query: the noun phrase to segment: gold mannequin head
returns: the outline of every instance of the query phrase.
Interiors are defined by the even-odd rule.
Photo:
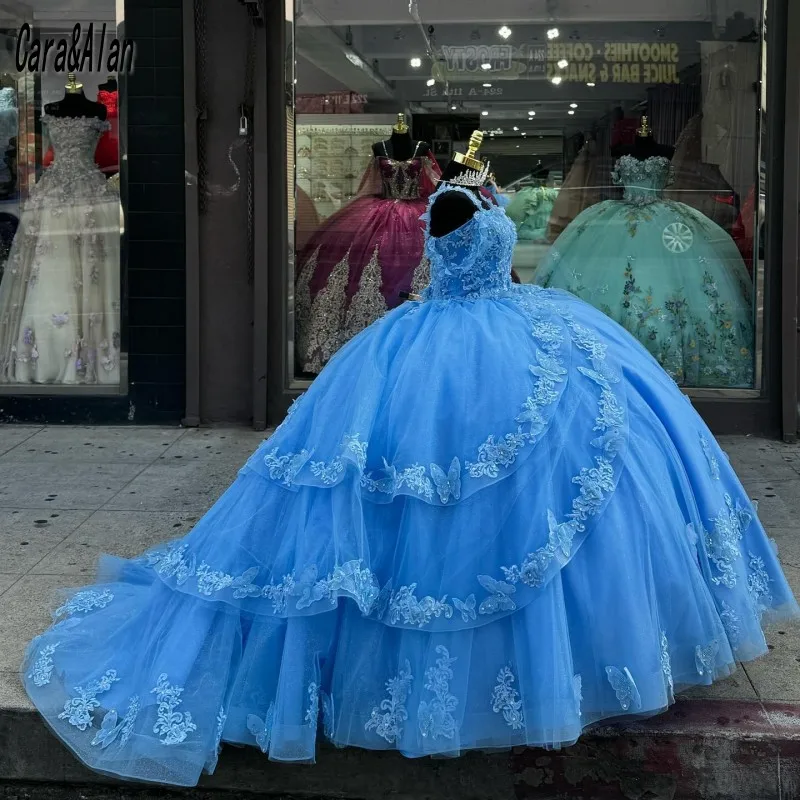
[[[68,81],[65,87],[68,94],[77,93],[81,92],[83,88],[82,84],[77,82],[75,73],[68,73]]]
[[[408,132],[408,126],[406,122],[405,114],[401,112],[397,114],[397,120],[392,130],[397,133],[403,134]]]
[[[652,132],[649,126],[648,119],[647,115],[641,118],[641,126],[637,130],[637,135],[645,138],[650,136]]]
[[[482,171],[485,165],[482,161],[477,158],[477,153],[482,143],[484,135],[481,130],[474,131],[469,140],[467,153],[464,154],[456,152],[453,156],[453,160],[473,170]]]

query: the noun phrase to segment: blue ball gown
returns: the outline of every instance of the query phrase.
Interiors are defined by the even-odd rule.
[[[479,206],[472,220],[445,237],[425,239],[432,277],[422,301],[405,303],[363,331],[337,353],[276,432],[248,460],[235,481],[188,535],[133,560],[103,559],[97,584],[66,596],[55,612],[55,625],[31,643],[22,673],[26,690],[52,729],[90,768],[113,776],[189,786],[215,767],[221,743],[256,746],[273,761],[313,761],[319,734],[338,746],[397,750],[409,758],[522,745],[556,747],[577,741],[585,727],[605,718],[660,713],[683,687],[708,684],[733,672],[736,661],[768,652],[761,624],[800,614],[772,547],[726,457],[688,401],[646,350],[616,323],[569,293],[510,283],[509,270],[516,232],[503,210],[460,188]]]
[[[600,309],[630,331],[651,353],[680,385],[711,387],[753,387],[754,360],[752,282],[736,245],[728,233],[700,212],[683,203],[663,199],[663,191],[670,181],[671,163],[664,157],[652,157],[642,161],[623,155],[614,169],[614,182],[624,186],[623,201],[605,200],[582,211],[562,233],[539,268],[535,280],[542,286],[566,289]]]

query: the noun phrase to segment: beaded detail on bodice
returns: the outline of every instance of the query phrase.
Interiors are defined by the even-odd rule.
[[[418,143],[411,158],[404,161],[393,160],[389,155],[384,142],[384,155],[378,157],[378,165],[382,186],[382,196],[387,199],[404,200],[414,200],[422,198],[421,183],[421,178],[424,167],[424,159],[417,156],[419,147]]]
[[[97,100],[106,107],[109,116],[116,116],[118,113],[118,91],[97,90]]]
[[[16,90],[11,87],[3,87],[0,91],[0,111],[16,110],[17,106]]]
[[[512,290],[511,262],[517,238],[515,225],[506,215],[502,207],[481,200],[470,190],[443,183],[431,197],[427,211],[421,218],[426,224],[426,237],[425,252],[430,262],[431,281],[424,293],[425,299],[446,299],[451,298],[474,299],[500,296]],[[457,190],[469,197],[476,207],[476,212],[468,222],[445,236],[433,237],[429,233],[430,211],[440,194]]]
[[[55,155],[52,164],[45,169],[41,178],[34,188],[28,201],[28,205],[39,205],[56,206],[61,203],[108,202],[118,202],[104,176],[99,170],[94,160],[95,149],[100,136],[110,127],[108,122],[92,117],[59,117],[44,114],[43,118]]]
[[[623,201],[639,206],[649,205],[662,199],[663,191],[672,179],[672,170],[670,162],[667,158],[660,156],[654,156],[641,161],[630,155],[625,155],[618,159],[612,173],[612,179],[616,185],[624,186]]]

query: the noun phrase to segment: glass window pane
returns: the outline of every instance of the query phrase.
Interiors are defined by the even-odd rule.
[[[493,176],[486,188],[516,224],[518,239],[513,262],[514,280],[569,290],[621,323],[686,388],[751,389],[759,385],[756,354],[761,322],[757,292],[763,267],[761,147],[762,139],[763,11],[759,0],[738,0],[713,6],[678,0],[666,6],[653,0],[584,3],[538,17],[527,2],[503,0],[488,5],[471,0],[388,0],[379,4],[360,0],[296,0],[294,30],[294,134],[290,142],[294,184],[293,340],[291,346],[296,378],[312,378],[344,343],[375,319],[423,289],[428,276],[419,217],[442,169],[478,127],[485,133],[481,155],[491,161]]]
[[[124,70],[132,57],[129,44],[122,64],[113,56],[117,42],[117,0],[96,0],[79,13],[80,25],[45,1],[0,8],[0,193],[0,392],[10,393],[36,387],[42,392],[80,390],[120,390],[120,242],[123,225],[120,200],[119,97],[116,69]],[[64,60],[76,35],[78,65]]]

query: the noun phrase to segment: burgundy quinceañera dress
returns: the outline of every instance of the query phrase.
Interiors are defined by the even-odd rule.
[[[429,267],[423,252],[424,232],[420,217],[442,171],[429,154],[419,156],[419,142],[412,157],[406,161],[392,160],[384,148],[384,155],[375,157],[363,176],[357,198],[327,219],[306,245],[299,257],[296,275],[296,349],[298,364],[303,372],[318,373],[342,345],[385,313],[402,302],[400,291],[418,292],[429,283]]]

